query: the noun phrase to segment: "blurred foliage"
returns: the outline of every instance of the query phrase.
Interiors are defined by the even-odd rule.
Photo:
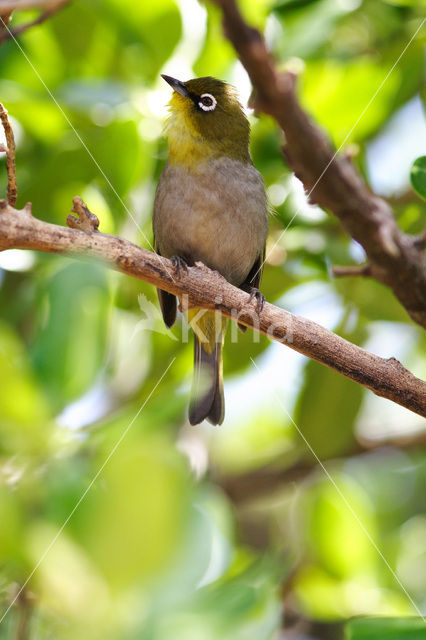
[[[410,176],[412,185],[416,192],[422,197],[426,200],[426,155],[421,157],[417,158],[412,167]]]
[[[408,618],[404,618],[396,620],[383,618],[385,619],[374,619],[358,620],[351,623],[348,630],[348,640],[374,640],[379,637],[389,640],[423,640],[425,637],[424,623],[422,619]]]
[[[170,332],[164,330],[154,291],[149,285],[111,272],[100,264],[29,252],[9,251],[0,255],[0,617],[25,583],[25,589],[0,623],[0,638],[243,640],[278,638],[283,624],[292,638],[331,638],[324,629],[333,624],[335,638],[343,638],[343,625],[351,617],[378,615],[393,618],[355,619],[348,627],[347,638],[424,638],[424,627],[416,619],[400,618],[424,611],[426,590],[424,490],[426,459],[424,449],[399,447],[423,427],[419,419],[327,369],[261,337],[229,329],[224,358],[228,416],[222,428],[189,427],[185,416],[193,357],[183,320]],[[36,217],[63,225],[74,195],[81,195],[100,218],[102,231],[118,234],[149,248],[153,194],[168,151],[161,133],[169,91],[158,76],[162,71],[178,76],[213,75],[236,84],[244,101],[248,98],[248,81],[222,31],[218,8],[192,0],[133,2],[129,0],[75,0],[48,21],[0,47],[0,98],[9,111],[17,142],[19,207],[31,200]],[[421,29],[393,68],[424,15],[424,0],[245,0],[241,5],[246,18],[263,30],[280,66],[289,65],[299,73],[298,89],[302,103],[336,145],[348,147],[358,168],[374,190],[376,185],[368,160],[371,144],[383,144],[382,166],[396,143],[402,159],[390,172],[402,174],[404,188],[386,193],[405,232],[420,233],[425,225],[426,204],[410,187],[410,167],[420,151],[411,148],[402,128],[391,135],[387,127],[405,105],[420,102],[425,31]],[[387,357],[396,356],[418,376],[426,375],[425,339],[387,289],[373,281],[331,278],[330,265],[363,262],[364,254],[328,213],[307,203],[303,189],[283,161],[280,135],[271,119],[251,115],[253,160],[265,179],[271,206],[270,237],[262,287],[268,299],[333,329],[347,339]],[[412,186],[424,197],[424,159],[418,159],[411,174]],[[279,480],[260,494],[255,473],[261,469]],[[36,14],[22,11],[12,18],[16,27]],[[241,481],[245,490],[234,494],[227,488]],[[2,158],[0,190],[5,192],[6,180]],[[398,435],[393,447],[379,445]],[[420,130],[420,120],[405,124]],[[259,372],[252,367],[249,356],[257,360]]]

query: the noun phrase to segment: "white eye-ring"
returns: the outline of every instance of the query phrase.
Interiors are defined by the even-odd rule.
[[[199,107],[204,111],[212,111],[216,108],[217,102],[217,101],[213,95],[208,93],[205,93],[200,96],[200,100],[198,103]]]

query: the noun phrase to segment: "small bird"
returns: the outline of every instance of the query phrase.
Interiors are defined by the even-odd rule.
[[[159,180],[154,203],[153,225],[155,248],[160,255],[172,259],[175,269],[179,270],[200,261],[223,276],[232,284],[245,290],[258,300],[258,310],[262,307],[264,299],[259,290],[268,226],[267,200],[262,177],[253,165],[249,150],[250,126],[234,88],[228,84],[212,77],[195,78],[184,82],[162,74],[163,79],[174,89],[170,104],[170,115],[165,128],[169,146],[169,157]],[[218,322],[214,312],[190,309],[187,314],[194,333],[194,371],[188,420],[194,425],[206,419],[214,425],[221,424],[224,418],[224,403],[222,365],[222,347],[226,320],[221,316]],[[176,297],[158,289],[159,300],[165,325],[171,328],[176,318]]]

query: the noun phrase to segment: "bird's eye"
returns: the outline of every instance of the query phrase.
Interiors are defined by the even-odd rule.
[[[212,111],[216,108],[217,102],[214,96],[210,94],[206,93],[200,96],[200,99],[198,103],[199,107],[204,111]]]

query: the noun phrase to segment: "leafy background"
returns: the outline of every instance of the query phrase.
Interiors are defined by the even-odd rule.
[[[221,428],[188,426],[186,414],[193,348],[182,339],[183,326],[164,332],[153,288],[92,263],[30,252],[8,251],[0,255],[0,601],[4,612],[41,557],[42,561],[19,599],[0,623],[0,638],[234,640],[281,638],[311,639],[426,638],[415,607],[426,613],[426,541],[424,424],[419,418],[296,353],[247,333],[225,348],[226,421]],[[185,79],[198,75],[214,75],[235,84],[246,103],[250,85],[229,44],[223,39],[218,10],[193,0],[160,0],[136,3],[129,0],[76,0],[50,20],[0,48],[0,96],[11,117],[17,141],[19,205],[32,200],[35,216],[63,225],[74,195],[80,194],[101,219],[101,229],[149,247],[153,194],[168,151],[161,133],[170,92],[159,77],[160,71]],[[263,30],[279,62],[298,70],[300,100],[337,146],[344,145],[372,188],[390,200],[402,229],[416,234],[424,228],[426,206],[409,184],[411,164],[424,152],[421,90],[425,28],[419,32],[355,128],[354,124],[420,23],[426,5],[423,0],[245,0],[244,15]],[[426,375],[425,337],[385,288],[371,280],[332,279],[330,265],[363,262],[363,250],[346,236],[333,216],[307,203],[301,185],[288,170],[280,153],[281,137],[272,120],[251,114],[253,158],[266,183],[272,208],[269,257],[262,286],[268,300],[321,323],[350,340],[385,357],[396,356],[419,377]],[[15,26],[33,15],[22,12],[13,19]],[[305,438],[325,466],[327,475],[304,442]],[[2,167],[0,191],[5,191],[5,171]],[[66,522],[54,545],[43,555]]]

